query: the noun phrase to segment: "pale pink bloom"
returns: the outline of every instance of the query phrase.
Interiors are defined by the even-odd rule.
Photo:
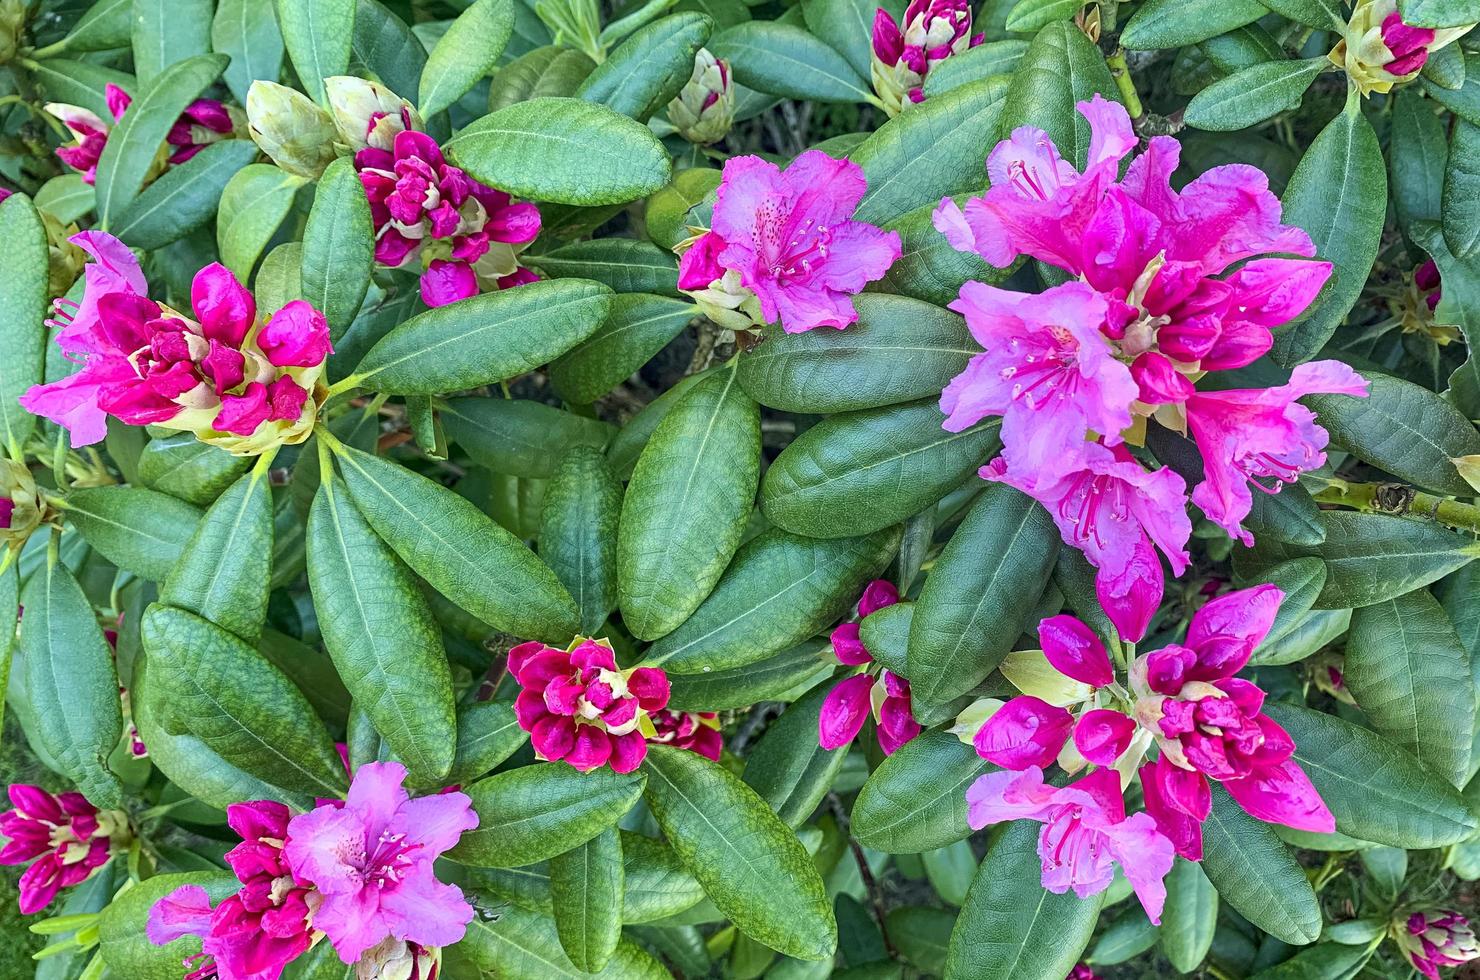
[[[1431,980],[1440,980],[1439,968],[1457,966],[1480,958],[1480,943],[1469,920],[1457,911],[1446,909],[1413,912],[1392,930],[1400,947],[1415,969]]]
[[[871,72],[874,90],[891,116],[907,105],[924,101],[923,83],[931,68],[948,58],[982,42],[983,34],[971,35],[972,18],[971,5],[967,0],[911,0],[904,13],[902,27],[886,9],[878,8],[873,22]]]
[[[786,332],[801,332],[821,326],[842,328],[858,319],[850,297],[884,275],[901,253],[899,235],[852,219],[868,185],[859,165],[813,150],[800,154],[784,171],[756,156],[735,157],[726,161],[713,213],[713,229],[686,251],[680,265],[681,289],[701,290],[722,277],[717,270],[735,271],[744,287],[754,292],[766,323],[780,322]]]
[[[100,811],[76,791],[54,795],[32,784],[10,784],[7,792],[13,808],[0,814],[0,833],[6,840],[0,852],[0,865],[16,865],[32,862],[18,881],[20,913],[30,915],[45,909],[62,889],[79,884],[110,859],[115,846],[126,845],[130,837],[126,816],[116,811]]]
[[[343,962],[351,963],[389,937],[428,947],[449,946],[461,941],[474,912],[457,887],[437,880],[433,862],[456,844],[463,833],[478,826],[478,817],[465,793],[449,792],[411,799],[403,787],[406,769],[398,763],[368,763],[357,768],[344,804],[329,803],[292,819],[284,852],[295,879],[314,884],[324,899],[313,915],[313,926],[325,933]]]
[[[669,680],[663,670],[648,666],[619,671],[611,646],[586,638],[568,652],[532,641],[515,647],[508,654],[508,671],[522,687],[513,707],[520,726],[531,734],[531,741],[540,759],[563,761],[584,772],[609,764],[616,773],[635,771],[645,757],[648,745],[641,727],[650,714],[666,707],[670,694]]]
[[[865,671],[841,680],[825,698],[819,714],[819,744],[828,751],[847,745],[858,735],[872,711],[875,718],[877,739],[886,756],[919,734],[923,729],[913,717],[911,691],[907,680],[885,669],[869,666]],[[851,621],[836,627],[831,637],[834,654],[841,663],[848,666],[874,665],[873,658],[860,639],[859,621]],[[856,606],[859,620],[899,601],[898,589],[887,580],[873,580],[865,589]]]
[[[1274,388],[1196,393],[1186,401],[1187,424],[1204,460],[1204,480],[1192,492],[1192,499],[1209,519],[1251,546],[1254,537],[1240,525],[1252,507],[1251,487],[1266,493],[1277,493],[1285,483],[1294,483],[1302,473],[1323,466],[1329,436],[1325,429],[1315,424],[1316,414],[1295,400],[1317,392],[1366,397],[1369,384],[1346,364],[1330,360],[1306,363],[1294,368],[1289,383]]]
[[[974,830],[1005,821],[1028,819],[1044,823],[1038,850],[1042,863],[1042,886],[1060,895],[1072,889],[1081,899],[1105,891],[1114,877],[1114,864],[1118,861],[1152,923],[1159,924],[1166,893],[1163,879],[1170,870],[1175,854],[1171,842],[1156,829],[1155,821],[1145,813],[1126,814],[1117,772],[1103,768],[1061,789],[1045,784],[1042,770],[1036,766],[1019,773],[1001,771],[984,774],[967,790],[968,822]]]

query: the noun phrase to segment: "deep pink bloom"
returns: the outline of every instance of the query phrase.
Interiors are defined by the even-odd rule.
[[[1267,493],[1276,493],[1286,483],[1295,482],[1301,473],[1323,466],[1329,434],[1315,423],[1316,414],[1295,399],[1316,392],[1366,397],[1369,384],[1341,361],[1320,361],[1301,364],[1293,370],[1289,383],[1269,389],[1199,392],[1186,401],[1187,423],[1204,461],[1204,481],[1193,490],[1192,499],[1208,518],[1251,546],[1254,537],[1240,525],[1252,507],[1251,486]],[[1259,480],[1270,480],[1268,487]]]
[[[1077,681],[1096,687],[1108,686],[1115,678],[1108,653],[1098,635],[1078,619],[1069,615],[1059,615],[1042,620],[1038,629],[1040,644],[1047,659],[1059,672]]]
[[[875,681],[872,675],[864,673],[851,676],[838,683],[824,699],[819,718],[819,743],[823,749],[833,750],[848,744],[858,735],[871,710],[871,694]]]
[[[913,717],[910,687],[907,680],[887,670],[870,666],[864,672],[847,677],[833,688],[824,700],[819,717],[819,744],[828,751],[847,745],[858,735],[871,712],[875,715],[877,739],[886,756],[921,733],[922,728]],[[851,621],[836,627],[831,636],[834,653],[840,663],[850,666],[873,665],[873,658],[860,639],[859,621]],[[870,581],[855,607],[860,620],[899,601],[898,589],[891,583],[882,579]]]
[[[1081,715],[1075,724],[1073,736],[1075,747],[1084,758],[1095,765],[1112,766],[1129,748],[1137,726],[1133,719],[1121,712],[1101,708],[1090,710]]]
[[[723,738],[719,728],[718,715],[714,712],[682,712],[663,708],[651,713],[650,719],[657,734],[649,737],[648,741],[690,750],[713,761],[719,761],[723,750]]]
[[[1126,815],[1117,772],[1103,768],[1061,789],[1045,784],[1041,768],[1032,767],[1022,772],[992,772],[979,777],[967,791],[968,823],[975,829],[1010,820],[1029,819],[1044,823],[1038,850],[1042,863],[1042,884],[1050,891],[1060,895],[1071,889],[1081,898],[1105,891],[1113,879],[1115,862],[1119,863],[1151,921],[1158,925],[1166,894],[1163,880],[1171,868],[1175,854],[1171,842],[1157,830],[1155,821],[1145,813]]]
[[[1393,931],[1401,948],[1415,969],[1431,980],[1440,980],[1439,968],[1461,965],[1480,957],[1480,944],[1468,919],[1457,911],[1446,909],[1413,912]]]
[[[882,697],[878,700],[876,733],[882,751],[888,756],[921,733],[922,727],[914,718],[912,712],[912,699],[909,681],[887,670],[883,670],[874,693],[876,698],[882,685]]]
[[[1041,478],[1074,467],[1089,432],[1103,433],[1111,444],[1119,442],[1121,430],[1132,424],[1131,406],[1137,388],[1126,365],[1119,361],[1099,328],[1106,314],[1105,300],[1085,283],[1070,282],[1037,294],[1023,294],[969,281],[949,307],[963,315],[974,338],[985,349],[943,390],[939,407],[948,416],[942,427],[958,433],[988,416],[1001,416],[1004,452],[1011,467]]]
[[[737,272],[741,283],[755,294],[766,322],[779,322],[787,332],[801,332],[821,326],[842,328],[858,319],[850,297],[883,276],[901,252],[899,235],[851,218],[868,185],[859,165],[814,150],[801,153],[784,171],[756,156],[736,156],[726,161],[713,213],[713,228],[686,252],[680,265],[680,280],[693,284],[717,267]]]
[[[0,864],[17,865],[32,862],[18,882],[20,913],[29,916],[47,907],[60,890],[80,883],[109,860],[115,846],[126,844],[130,836],[126,816],[116,811],[99,811],[79,793],[69,792],[54,796],[38,786],[12,783],[7,790],[13,808],[0,814],[0,834],[7,840],[0,852]]]
[[[1130,686],[1136,698],[1135,717],[1154,736],[1163,756],[1155,765],[1142,768],[1148,809],[1183,855],[1195,860],[1201,853],[1200,821],[1208,814],[1205,778],[1218,779],[1246,811],[1262,820],[1327,834],[1335,829],[1334,818],[1292,756],[1295,746],[1289,735],[1262,711],[1264,694],[1254,683],[1235,677],[1268,633],[1284,594],[1271,584],[1216,597],[1192,615],[1185,643],[1171,645],[1137,657],[1130,670]]]
[[[180,164],[186,162],[208,145],[233,136],[236,129],[236,123],[225,105],[219,101],[208,99],[197,99],[188,106],[169,131],[166,141],[173,149],[169,158],[170,164]]]
[[[1430,46],[1436,38],[1436,33],[1433,29],[1411,26],[1405,23],[1397,11],[1392,11],[1381,23],[1381,39],[1392,54],[1392,60],[1384,66],[1387,72],[1395,76],[1409,75],[1420,70],[1427,61]]]
[[[1074,718],[1066,708],[1051,705],[1036,697],[1021,695],[1006,702],[976,733],[973,743],[979,756],[1006,769],[1023,770],[1033,767],[1041,769],[1046,768],[1054,762],[1074,728]]]
[[[647,744],[640,727],[645,717],[667,706],[670,690],[665,672],[652,666],[619,670],[610,645],[587,638],[568,651],[533,642],[517,645],[508,654],[508,670],[523,687],[513,706],[521,728],[531,733],[531,740],[540,759],[566,762],[585,773],[610,762],[612,770],[622,774],[635,770],[646,756]]]
[[[923,82],[931,68],[948,57],[981,43],[982,35],[971,36],[972,14],[969,0],[911,0],[904,13],[903,28],[886,9],[876,9],[872,33],[872,74],[874,88],[890,114],[897,113],[904,104],[924,101]]]
[[[145,932],[153,944],[162,946],[186,934],[202,937],[202,953],[189,977],[218,977],[222,980],[277,980],[285,966],[312,945],[318,923],[309,923],[311,885],[290,869],[283,844],[291,835],[290,810],[276,801],[255,801],[227,807],[227,822],[243,841],[225,855],[242,888],[213,908],[204,889],[197,885],[181,886],[152,905]]]
[[[535,204],[513,202],[508,194],[480,183],[447,162],[437,142],[425,133],[407,129],[396,133],[391,151],[367,146],[354,159],[370,204],[377,237],[376,260],[387,267],[404,267],[419,259],[422,267],[422,299],[430,306],[441,306],[474,295],[479,291],[522,284],[515,256],[539,235],[542,220]]]
[[[120,120],[131,103],[131,97],[119,87],[110,83],[105,86],[105,99],[112,121],[106,121],[90,110],[62,103],[47,103],[46,110],[61,120],[74,137],[74,144],[56,149],[56,155],[67,165],[81,174],[84,183],[94,184],[97,165],[105,148],[112,126]]]
[[[325,933],[343,962],[351,963],[388,937],[432,947],[451,946],[462,939],[474,912],[457,887],[437,880],[433,862],[479,823],[468,796],[456,791],[411,799],[403,787],[406,769],[398,763],[368,763],[358,767],[343,805],[327,804],[292,819],[284,852],[295,879],[314,884],[324,899],[312,918],[314,927]]]
[[[1441,277],[1436,263],[1431,257],[1418,267],[1413,274],[1413,282],[1418,291],[1422,296],[1425,304],[1430,311],[1434,310],[1442,298]],[[0,202],[5,198],[0,195]]]
[[[277,367],[312,366],[322,362],[331,351],[330,334],[324,314],[302,300],[293,300],[273,315],[258,335],[258,344],[269,362]]]
[[[1067,976],[1065,980],[1101,980],[1100,976],[1089,967],[1083,963],[1076,963]]]
[[[7,188],[0,187],[0,203],[2,203],[11,196],[14,192]]]

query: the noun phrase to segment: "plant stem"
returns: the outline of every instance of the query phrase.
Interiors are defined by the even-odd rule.
[[[1134,126],[1145,115],[1145,111],[1130,74],[1125,52],[1122,47],[1117,47],[1116,51],[1106,59],[1109,68],[1121,98]]]
[[[1480,507],[1424,492],[1396,483],[1351,483],[1331,479],[1326,487],[1312,495],[1318,503],[1342,505],[1359,511],[1430,521],[1480,536]]]

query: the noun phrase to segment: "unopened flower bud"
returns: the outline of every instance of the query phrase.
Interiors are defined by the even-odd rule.
[[[1459,965],[1480,958],[1480,947],[1472,927],[1466,917],[1455,911],[1447,909],[1432,909],[1412,913],[1394,920],[1391,929],[1392,936],[1417,971],[1432,980],[1439,980],[1439,968]]]
[[[1394,84],[1410,81],[1419,74],[1430,54],[1463,36],[1477,25],[1473,23],[1454,27],[1438,29],[1408,25],[1402,18],[1395,0],[1360,0],[1353,12],[1343,36],[1328,56],[1332,62],[1345,70],[1364,97],[1374,92],[1387,93]]]
[[[30,471],[23,463],[0,457],[0,541],[13,551],[19,551],[37,528],[54,516],[40,491]]]
[[[689,81],[668,107],[669,120],[684,138],[699,145],[708,145],[719,141],[728,133],[733,122],[735,91],[728,64],[701,47],[696,55],[693,72]]]
[[[391,150],[396,135],[402,131],[421,129],[421,119],[412,105],[387,88],[374,82],[352,76],[335,76],[325,79],[326,93],[340,141],[354,152],[370,147],[382,150]]]
[[[871,70],[873,86],[889,115],[895,115],[908,105],[924,100],[923,83],[931,67],[951,56],[981,43],[982,35],[971,36],[972,16],[969,0],[912,0],[905,11],[903,29],[884,8],[877,9],[873,28]]]
[[[440,972],[442,953],[441,948],[429,948],[390,936],[362,954],[356,965],[356,980],[437,980]]]
[[[738,271],[719,266],[718,256],[725,246],[723,240],[713,232],[697,235],[678,244],[674,250],[680,257],[678,288],[693,299],[707,318],[721,327],[739,332],[764,326],[766,322],[756,294],[742,282]]]
[[[1439,270],[1433,260],[1429,259],[1415,269],[1407,289],[1389,301],[1389,306],[1400,324],[1403,333],[1421,335],[1439,346],[1445,346],[1461,338],[1461,333],[1457,325],[1442,322],[1436,318],[1436,310],[1442,298],[1442,286]]]
[[[25,0],[0,0],[0,64],[8,63],[16,54],[19,46],[19,41],[25,22],[27,7]]]
[[[334,144],[337,135],[333,118],[309,98],[296,90],[271,82],[260,80],[253,82],[248,92],[246,106],[251,138],[281,169],[299,176],[317,178],[335,157]]]

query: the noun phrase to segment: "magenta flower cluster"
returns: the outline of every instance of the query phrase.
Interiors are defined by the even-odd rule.
[[[130,840],[127,818],[121,812],[97,810],[81,793],[71,792],[54,795],[35,785],[13,784],[7,788],[12,809],[0,815],[0,834],[7,840],[0,852],[0,865],[30,864],[18,882],[20,912],[29,916],[48,906],[60,890],[82,882]]]
[[[858,620],[840,624],[831,635],[832,650],[840,665],[865,668],[838,683],[825,698],[819,717],[819,743],[825,749],[832,750],[848,745],[856,738],[870,714],[874,714],[878,744],[888,756],[923,730],[913,716],[909,681],[876,664],[860,637],[860,621],[878,610],[894,605],[901,599],[896,587],[886,580],[875,580],[867,586],[856,607]]]
[[[94,184],[98,164],[113,126],[121,121],[133,100],[122,88],[110,83],[105,86],[105,101],[113,122],[106,121],[91,111],[80,107],[61,103],[48,103],[47,110],[61,120],[73,136],[74,142],[55,151],[59,159],[81,175],[85,183]],[[170,149],[167,162],[176,165],[186,162],[210,144],[234,136],[237,126],[229,109],[217,100],[197,99],[189,105],[168,131],[166,142]]]

